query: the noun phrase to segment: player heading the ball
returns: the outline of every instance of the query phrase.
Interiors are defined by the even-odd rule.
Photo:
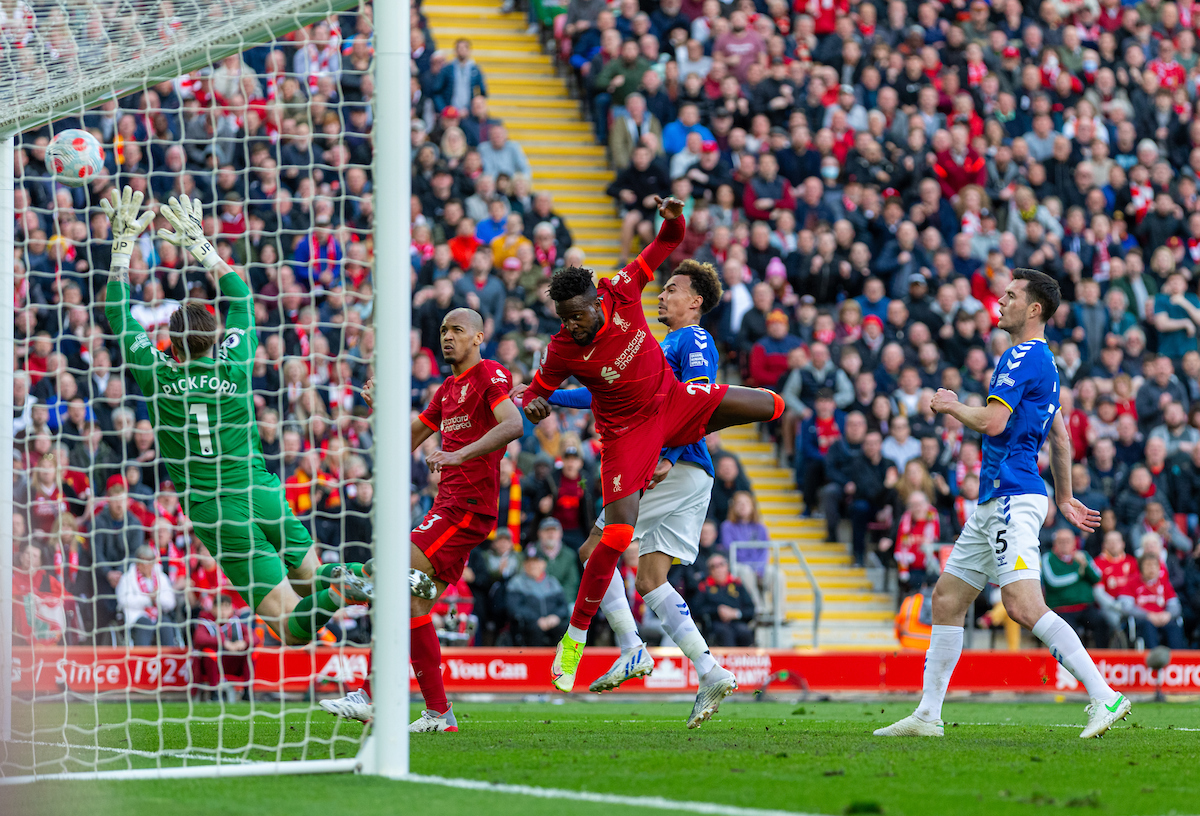
[[[662,449],[690,445],[710,433],[732,425],[774,420],[783,414],[783,399],[770,391],[706,383],[680,384],[651,333],[642,307],[641,292],[685,235],[682,200],[654,198],[663,222],[656,238],[615,277],[594,283],[592,271],[571,266],[554,271],[549,289],[563,328],[549,342],[545,360],[522,397],[526,417],[535,424],[550,414],[549,398],[563,381],[572,376],[590,390],[596,429],[602,441],[601,482],[605,524],[600,542],[586,563],[569,627],[560,642],[552,668],[553,684],[563,692],[571,691],[590,623],[600,604],[623,552],[632,542],[642,491],[652,483]]]

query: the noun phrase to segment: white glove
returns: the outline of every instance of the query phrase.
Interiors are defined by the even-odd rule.
[[[110,220],[113,235],[111,268],[129,268],[134,243],[143,230],[154,220],[154,213],[150,211],[144,212],[139,219],[138,214],[143,198],[143,192],[134,192],[131,187],[125,186],[122,195],[114,189],[111,194],[111,202],[105,198],[100,201],[100,207]]]
[[[198,263],[210,270],[220,262],[220,258],[212,244],[204,235],[202,219],[202,207],[199,199],[191,199],[186,193],[181,200],[171,196],[166,207],[161,208],[161,213],[175,231],[161,229],[157,232],[159,237],[181,248],[188,250]]]

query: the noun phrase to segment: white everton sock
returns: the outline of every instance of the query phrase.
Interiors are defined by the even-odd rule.
[[[1033,634],[1046,644],[1057,661],[1061,664],[1084,685],[1090,697],[1095,700],[1109,701],[1116,697],[1116,693],[1107,683],[1087,652],[1078,635],[1061,617],[1052,611],[1047,611],[1032,628]]]
[[[600,607],[614,633],[617,646],[623,650],[635,648],[642,643],[629,603],[624,582],[618,570],[614,570],[613,577],[604,594]]]
[[[698,676],[702,678],[717,666],[703,637],[695,625],[687,605],[677,591],[668,583],[664,583],[647,594],[644,599],[660,620],[665,631],[695,666]]]
[[[962,626],[936,625],[932,626],[930,646],[926,654],[923,683],[923,696],[915,713],[918,718],[928,721],[940,720],[943,703],[953,671],[961,655],[963,646],[964,630]]]

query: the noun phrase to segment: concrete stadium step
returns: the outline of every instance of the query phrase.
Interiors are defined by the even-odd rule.
[[[573,118],[578,112],[578,103],[570,99],[560,99],[541,97],[530,97],[520,94],[496,95],[492,93],[489,97],[489,111],[493,116],[518,115],[528,114],[532,109],[561,111],[573,117],[567,121],[579,121]]]
[[[487,74],[487,80],[489,84],[489,90],[493,81],[509,84],[524,81],[535,81],[558,82],[559,78],[551,62],[541,66],[522,67],[518,70],[505,67],[497,70],[490,70]]]
[[[562,83],[550,80],[544,82],[526,81],[489,81],[489,94],[495,94],[499,96],[514,95],[564,98],[567,94]],[[561,123],[565,124],[586,124],[584,123]]]
[[[603,229],[587,227],[585,228],[577,228],[573,225],[570,225],[573,236],[578,240],[599,240],[616,239],[617,231],[611,228]]]
[[[597,162],[598,169],[572,165],[567,165],[552,167],[540,167],[536,169],[533,177],[536,185],[541,180],[568,179],[603,180],[606,184],[612,181],[612,173],[601,167],[602,162]],[[614,221],[619,225],[620,221]]]
[[[591,202],[566,202],[560,205],[556,200],[554,209],[562,215],[571,216],[570,223],[574,223],[576,216],[604,216],[611,217],[612,206],[611,201],[603,204]]]
[[[521,145],[527,156],[545,156],[558,158],[570,156],[579,159],[587,158],[603,160],[604,150],[601,146],[591,145],[564,144],[555,140],[524,140]],[[614,206],[610,198],[608,204],[610,211],[614,211]]]
[[[608,184],[607,180],[587,179],[574,179],[534,178],[538,190],[548,190],[553,194],[556,200],[560,198],[562,194],[575,192],[586,193],[608,197],[605,189]]]

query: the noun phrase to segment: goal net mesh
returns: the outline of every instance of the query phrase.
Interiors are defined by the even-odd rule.
[[[15,225],[15,262],[15,335],[12,740],[0,746],[0,776],[353,758],[365,736],[362,725],[334,719],[315,703],[358,686],[366,676],[372,624],[365,607],[346,605],[306,647],[283,647],[276,627],[255,615],[249,590],[229,577],[197,534],[152,424],[157,414],[104,312],[111,238],[97,203],[114,189],[131,186],[155,209],[184,193],[203,201],[206,230],[220,254],[250,286],[258,343],[250,379],[255,409],[248,430],[261,438],[264,465],[321,563],[364,562],[372,554],[372,424],[361,392],[373,365],[372,102],[374,87],[371,6],[331,0],[0,0],[0,133],[15,133]],[[170,357],[169,316],[191,300],[215,313],[220,343],[231,303],[212,276],[154,233],[166,224],[161,215],[137,242],[130,268],[131,312],[155,349]],[[80,189],[56,184],[46,162],[47,141],[66,128],[85,128],[105,151],[105,170]],[[175,477],[206,452],[190,448]],[[292,527],[282,535],[294,549],[298,535]],[[302,597],[315,589],[303,582],[294,585]]]

